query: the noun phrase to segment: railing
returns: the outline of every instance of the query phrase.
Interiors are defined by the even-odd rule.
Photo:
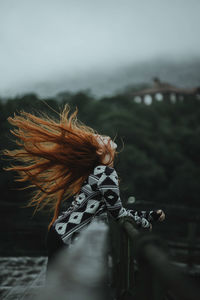
[[[39,292],[39,294],[33,299],[38,300],[54,300],[58,299],[67,300],[108,300],[108,289],[106,269],[106,263],[105,259],[106,255],[107,233],[108,227],[102,222],[92,222],[87,229],[83,231],[79,238],[70,248],[62,250],[56,258],[54,263],[49,269],[46,284]]]
[[[68,300],[196,300],[200,299],[200,291],[192,281],[187,277],[174,265],[170,261],[165,251],[165,248],[160,238],[149,232],[138,231],[132,218],[126,217],[120,219],[119,223],[113,222],[118,228],[113,231],[111,222],[111,241],[107,237],[108,226],[101,222],[92,222],[87,229],[83,231],[78,240],[68,249],[63,250],[57,258],[54,265],[50,269],[45,287],[40,289],[38,295],[33,299],[38,300],[53,300],[57,299]]]
[[[113,288],[115,288],[116,298],[118,300],[165,300],[169,299],[178,300],[195,300],[200,299],[200,291],[195,284],[174,265],[170,261],[165,251],[165,247],[159,237],[156,236],[149,232],[140,232],[136,229],[134,221],[130,218],[126,217],[120,220],[121,230],[119,227],[120,235],[119,237],[114,236],[115,244],[120,246],[116,249],[112,249],[114,262],[113,279]],[[116,242],[116,237],[119,240]]]

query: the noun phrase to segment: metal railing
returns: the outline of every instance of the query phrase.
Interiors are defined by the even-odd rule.
[[[120,225],[118,229],[120,233],[118,237],[114,236],[115,241],[115,245],[118,244],[117,250],[112,248],[114,264],[113,273],[113,281],[112,285],[115,290],[116,298],[118,300],[165,300],[169,299],[178,300],[195,300],[200,299],[200,291],[197,286],[193,283],[189,277],[184,274],[181,270],[170,261],[166,253],[164,244],[159,237],[149,232],[144,232],[138,231],[132,218],[128,217],[125,217],[120,219],[119,223]]]
[[[186,276],[169,260],[165,250],[165,246],[159,237],[149,232],[141,231],[137,230],[134,220],[129,217],[124,217],[117,223],[113,221],[114,226],[117,226],[117,230],[113,230],[112,226],[112,222],[110,223],[111,239],[109,240],[107,236],[108,226],[101,222],[92,222],[87,229],[83,231],[78,240],[68,249],[63,250],[57,258],[54,265],[49,272],[45,287],[41,289],[34,299],[41,300],[53,300],[57,299],[70,300],[172,300],[196,300],[200,299],[200,291],[196,285]],[[113,265],[106,260],[106,257],[110,258]]]

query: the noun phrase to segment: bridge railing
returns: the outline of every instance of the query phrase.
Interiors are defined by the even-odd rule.
[[[121,233],[118,237],[118,248],[112,249],[114,262],[113,275],[113,282],[112,284],[115,290],[117,300],[173,300],[195,300],[200,299],[200,289],[192,282],[190,278],[183,274],[182,270],[173,264],[169,259],[166,253],[164,244],[159,237],[149,232],[142,232],[137,230],[134,221],[128,217],[121,218],[119,232]]]
[[[117,240],[117,243],[110,242],[107,234],[108,230],[108,226],[101,222],[92,222],[87,229],[83,231],[78,240],[68,249],[63,250],[57,258],[48,275],[45,287],[40,289],[34,300],[53,300],[57,299],[70,300],[153,300],[196,300],[200,298],[200,290],[174,265],[169,260],[162,242],[159,237],[149,232],[138,231],[132,218],[126,217],[120,219],[117,230],[111,230],[112,233],[111,238]]]

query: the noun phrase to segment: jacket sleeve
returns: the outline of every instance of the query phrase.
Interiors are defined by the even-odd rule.
[[[130,210],[130,212],[134,215],[147,219],[150,223],[155,222],[159,220],[161,214],[157,213],[157,211],[156,210],[144,211],[145,210],[140,211]]]
[[[125,216],[129,216],[132,217],[138,226],[138,227],[149,228],[150,226],[150,220],[147,219],[147,214],[140,215],[140,213],[136,211],[130,210],[125,209],[122,204],[120,197],[119,184],[118,176],[114,168],[108,167],[108,165],[105,169],[105,170],[99,179],[98,184],[99,189],[104,198],[106,206],[111,215],[116,219],[118,219]]]

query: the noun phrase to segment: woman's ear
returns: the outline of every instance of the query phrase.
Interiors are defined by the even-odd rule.
[[[100,148],[95,152],[99,155],[102,155],[103,154],[103,150],[104,149]]]

